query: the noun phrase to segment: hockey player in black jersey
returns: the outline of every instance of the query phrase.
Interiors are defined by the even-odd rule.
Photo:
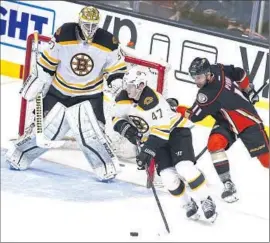
[[[263,123],[253,105],[258,99],[246,73],[243,69],[232,65],[221,65],[223,64],[210,65],[209,61],[205,58],[196,57],[192,62],[189,68],[189,72],[199,89],[196,100],[190,108],[178,106],[176,110],[187,118],[193,122],[197,122],[209,115],[213,117],[216,121],[209,137],[207,146],[211,156],[215,169],[224,185],[224,190],[221,196],[226,202],[233,202],[238,200],[234,183],[232,181],[230,174],[229,162],[225,152],[235,142],[237,138],[240,138],[249,152],[251,157],[257,157],[264,167],[269,168],[269,140],[265,131]]]

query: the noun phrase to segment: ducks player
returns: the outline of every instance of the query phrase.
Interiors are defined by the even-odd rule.
[[[123,77],[126,67],[122,57],[118,52],[118,42],[112,34],[98,27],[100,19],[100,12],[94,7],[84,7],[79,14],[79,19],[78,23],[65,23],[57,30],[50,42],[49,48],[43,51],[37,65],[39,78],[37,79],[30,77],[22,89],[21,95],[28,100],[34,100],[39,92],[43,92],[44,100],[45,126],[44,133],[47,138],[53,140],[61,140],[68,130],[71,129],[72,133],[88,161],[98,176],[102,180],[107,180],[115,177],[116,173],[115,165],[112,161],[106,149],[96,138],[95,132],[91,126],[89,120],[90,115],[89,111],[93,109],[95,118],[100,126],[104,126],[105,120],[103,109],[103,76],[106,75],[108,84],[119,78]],[[37,147],[35,141],[35,134],[32,133],[19,139],[7,155],[7,160],[13,168],[20,170],[26,169],[30,166],[31,162],[47,150]]]
[[[172,196],[179,197],[180,203],[186,210],[186,214],[188,218],[196,219],[198,216],[198,204],[185,192],[185,183],[179,179],[179,175],[185,179],[201,203],[202,209],[206,218],[211,221],[214,221],[216,217],[216,206],[212,199],[207,193],[204,175],[194,165],[195,159],[190,128],[183,126],[188,121],[180,115],[172,111],[169,105],[163,96],[147,86],[147,80],[150,80],[151,75],[148,69],[144,67],[137,67],[135,66],[128,71],[123,78],[123,89],[116,98],[113,113],[113,118],[114,130],[124,136],[132,143],[136,145],[137,139],[144,141],[141,151],[136,157],[137,163],[140,168],[144,168],[145,164],[149,164],[152,158],[155,158],[157,172],[161,177],[163,183],[167,188]]]
[[[210,114],[216,121],[209,137],[207,146],[212,158],[213,163],[217,173],[224,186],[224,190],[221,196],[226,202],[233,202],[238,200],[235,186],[231,179],[229,167],[229,162],[225,151],[229,149],[236,139],[240,138],[250,153],[251,157],[257,157],[264,167],[269,168],[269,140],[264,130],[264,126],[262,121],[254,107],[253,104],[258,101],[258,97],[255,93],[254,89],[250,83],[248,77],[243,69],[232,65],[226,66],[221,64],[211,65],[207,59],[198,57],[194,59],[190,65],[189,70],[190,75],[194,78],[195,82],[199,88],[196,100],[191,108],[178,106],[176,110],[184,116],[193,122],[197,122],[203,119]]]

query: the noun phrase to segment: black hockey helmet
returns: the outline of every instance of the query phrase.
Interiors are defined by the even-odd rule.
[[[197,76],[195,75],[206,74],[209,72],[210,72],[210,64],[207,58],[203,58],[197,57],[191,63],[189,68],[189,72],[192,77]]]

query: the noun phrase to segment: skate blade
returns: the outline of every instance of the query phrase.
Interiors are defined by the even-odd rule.
[[[224,201],[228,203],[233,203],[239,200],[238,196],[235,194],[232,195],[222,199],[224,200]]]
[[[194,221],[198,221],[200,218],[200,214],[197,213],[188,218],[189,219]]]

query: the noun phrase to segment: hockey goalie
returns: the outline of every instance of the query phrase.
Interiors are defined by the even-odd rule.
[[[57,30],[49,43],[49,47],[43,51],[40,57],[36,57],[36,63],[35,74],[33,70],[22,88],[20,93],[26,100],[31,101],[42,102],[42,118],[44,117],[43,127],[44,139],[53,142],[60,142],[69,130],[70,130],[80,148],[96,175],[102,181],[112,180],[117,174],[118,170],[118,160],[110,146],[104,132],[105,118],[103,108],[103,93],[104,77],[106,77],[108,87],[114,81],[123,77],[126,67],[123,57],[119,51],[119,44],[115,37],[109,32],[98,27],[100,19],[100,12],[94,7],[84,7],[79,14],[79,19],[78,23],[65,23]],[[45,146],[40,146],[38,143],[37,129],[32,129],[14,142],[12,148],[7,152],[6,157],[7,161],[12,169],[23,170],[27,169],[33,161],[50,148],[49,143]],[[38,110],[36,105],[35,114],[35,119],[41,119],[37,114]],[[41,100],[37,99],[40,94]]]

